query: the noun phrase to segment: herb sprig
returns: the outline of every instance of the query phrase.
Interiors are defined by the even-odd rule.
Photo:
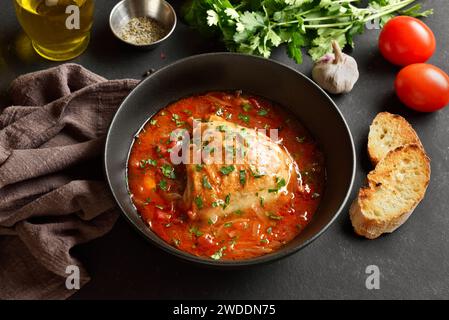
[[[353,36],[364,32],[366,23],[378,19],[381,26],[397,13],[417,17],[424,17],[433,13],[433,9],[422,11],[421,4],[416,4],[405,9],[404,8],[416,2],[416,0],[371,0],[367,6],[356,6],[362,1],[358,0],[262,0],[258,1],[250,0],[193,0],[184,7],[184,19],[206,36],[220,36],[229,50],[238,52],[263,56],[267,58],[271,55],[272,49],[286,43],[288,55],[298,63],[302,63],[302,48],[307,47],[313,60],[317,60],[325,54],[331,52],[331,40],[336,40],[342,49],[347,45],[354,47]]]

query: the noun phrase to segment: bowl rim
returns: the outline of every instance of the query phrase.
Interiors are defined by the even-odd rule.
[[[119,6],[128,1],[134,1],[132,0],[121,0],[113,7],[110,13],[109,18],[109,26],[112,32],[116,38],[123,42],[127,44],[138,48],[142,48],[155,46],[161,43],[170,37],[174,31],[177,25],[177,16],[176,12],[169,2],[165,0],[158,0],[162,2],[169,8],[173,15],[174,20],[172,25],[170,29],[165,36],[158,40],[147,44],[138,44],[125,40],[121,37],[119,35],[113,27],[112,20],[117,11]],[[146,1],[154,1],[152,0],[143,0]]]
[[[121,212],[129,223],[147,240],[164,251],[182,260],[196,264],[212,267],[227,268],[243,267],[263,264],[276,261],[289,256],[295,253],[309,245],[324,233],[332,225],[342,212],[347,203],[355,181],[357,159],[354,142],[351,131],[346,120],[336,104],[327,93],[312,80],[301,72],[281,62],[261,57],[238,53],[228,52],[213,52],[194,55],[173,62],[157,70],[138,84],[128,95],[122,102],[116,112],[109,126],[105,143],[104,154],[104,169],[108,185]],[[107,150],[110,143],[110,133],[114,127],[119,113],[122,108],[131,98],[134,91],[137,90],[153,77],[153,76],[192,60],[198,59],[212,56],[239,56],[248,59],[256,59],[264,63],[272,63],[277,64],[281,67],[293,72],[302,77],[320,91],[328,100],[334,108],[343,123],[348,135],[351,148],[352,170],[349,184],[344,198],[328,223],[309,239],[297,246],[284,250],[278,250],[269,255],[264,255],[249,259],[239,260],[214,260],[196,256],[178,249],[174,247],[162,240],[158,242],[151,238],[136,225],[126,212],[114,191],[108,169],[108,155]],[[153,234],[157,237],[159,235]],[[151,233],[152,231],[148,228]]]

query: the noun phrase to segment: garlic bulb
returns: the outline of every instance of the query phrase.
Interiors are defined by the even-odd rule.
[[[341,49],[337,42],[332,41],[333,54],[327,54],[320,58],[315,64],[312,71],[312,77],[315,82],[319,84],[322,88],[330,93],[337,94],[350,92],[358,79],[359,75],[357,64],[354,58],[346,54],[342,53]]]

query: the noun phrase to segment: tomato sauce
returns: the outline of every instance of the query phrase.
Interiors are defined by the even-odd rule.
[[[202,95],[193,96],[179,100],[163,109],[150,119],[136,137],[132,146],[128,162],[128,184],[133,203],[143,219],[156,234],[165,241],[181,250],[197,256],[230,260],[247,259],[273,252],[296,237],[312,219],[321,199],[325,181],[324,157],[313,138],[308,132],[291,114],[272,102],[262,98],[237,92],[212,92]],[[226,120],[248,128],[271,129],[278,129],[278,136],[299,168],[298,188],[294,191],[294,196],[288,203],[278,207],[267,217],[252,209],[240,210],[222,217],[215,223],[190,219],[189,214],[178,205],[186,187],[186,170],[184,165],[171,165],[169,153],[176,143],[170,140],[170,133],[174,130],[182,128],[192,131],[192,119],[201,119],[206,120],[212,115],[216,115]]]

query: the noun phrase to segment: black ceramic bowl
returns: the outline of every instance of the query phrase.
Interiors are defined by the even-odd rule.
[[[342,115],[329,96],[308,78],[291,68],[271,60],[246,55],[226,53],[214,53],[194,56],[181,60],[159,70],[140,83],[123,102],[112,121],[107,137],[105,151],[105,167],[107,178],[113,194],[125,217],[143,236],[159,247],[177,257],[200,264],[225,268],[259,264],[285,257],[304,247],[324,232],[336,218],[345,204],[352,186],[355,172],[355,151],[350,131]],[[149,118],[162,108],[179,99],[190,95],[213,91],[240,90],[269,99],[292,111],[309,130],[318,142],[325,155],[327,179],[325,191],[319,207],[312,220],[296,238],[279,250],[263,256],[246,260],[233,261],[219,260],[197,257],[179,250],[163,241],[142,221],[129,196],[127,182],[127,161],[134,136]]]

